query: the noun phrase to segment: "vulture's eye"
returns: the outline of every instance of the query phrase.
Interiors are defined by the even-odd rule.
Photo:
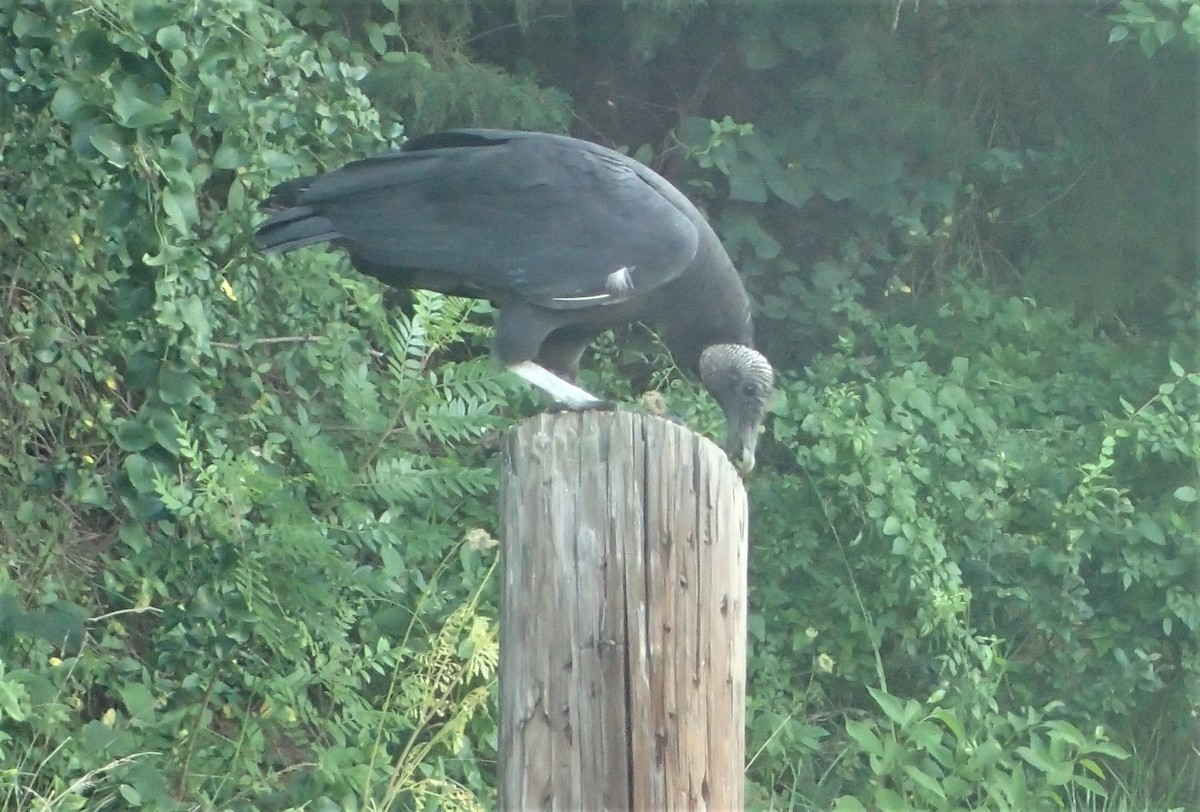
[[[741,385],[741,395],[748,397],[757,397],[759,394],[759,385],[753,382],[746,382]]]

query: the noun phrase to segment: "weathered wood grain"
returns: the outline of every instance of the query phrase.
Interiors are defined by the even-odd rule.
[[[743,794],[747,530],[747,504],[741,482],[725,455],[708,440],[658,417],[624,412],[542,414],[518,426],[506,437],[501,494],[502,546],[500,808],[507,810],[741,810]]]

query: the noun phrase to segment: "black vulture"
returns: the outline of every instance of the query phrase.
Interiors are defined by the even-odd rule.
[[[354,266],[390,286],[488,298],[498,307],[493,353],[501,363],[570,408],[593,408],[604,403],[573,384],[584,349],[605,329],[637,321],[660,323],[677,364],[696,374],[724,411],[728,425],[728,451],[745,471],[753,466],[757,436],[773,381],[772,368],[754,347],[749,299],[729,257],[705,218],[678,189],[638,161],[590,142],[545,133],[468,129],[411,138],[401,150],[353,162],[331,172],[280,184],[265,204],[271,215],[256,228],[257,244],[264,251],[280,253],[327,240],[347,249]]]

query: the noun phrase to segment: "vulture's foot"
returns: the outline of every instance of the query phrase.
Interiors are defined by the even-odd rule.
[[[524,361],[508,366],[509,370],[517,374],[528,382],[551,395],[559,405],[567,410],[578,411],[615,408],[611,402],[597,398],[579,387],[532,361]]]

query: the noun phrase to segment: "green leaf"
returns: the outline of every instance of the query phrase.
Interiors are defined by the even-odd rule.
[[[25,39],[33,36],[42,37],[53,36],[54,28],[44,16],[29,14],[22,10],[17,13],[11,24],[12,33],[19,39]]]
[[[212,158],[213,166],[222,169],[236,169],[245,166],[249,163],[248,155],[243,151],[231,145],[222,144],[215,153]]]
[[[113,164],[119,167],[127,166],[130,162],[131,152],[125,141],[126,136],[120,128],[112,124],[104,124],[91,129],[88,139],[90,144]]]
[[[1082,732],[1076,726],[1064,721],[1056,720],[1047,723],[1049,737],[1051,741],[1063,741],[1077,749],[1085,748],[1086,740]]]
[[[804,206],[811,198],[813,194],[813,186],[810,178],[805,170],[800,166],[784,168],[774,168],[766,174],[767,185],[774,194],[787,203],[797,208]]]
[[[847,734],[858,743],[862,750],[869,755],[880,756],[883,752],[882,743],[868,724],[859,720],[849,719],[845,724]]]
[[[912,812],[912,806],[898,793],[888,788],[880,786],[876,788],[873,797],[878,812]]]
[[[120,732],[114,728],[106,725],[99,721],[90,721],[84,725],[80,734],[80,741],[89,753],[97,755],[104,754],[120,738]]]
[[[179,314],[184,324],[190,328],[197,344],[203,349],[207,349],[211,336],[211,328],[208,321],[206,309],[203,302],[199,297],[192,295],[183,300],[179,305]]]
[[[1122,16],[1130,21],[1138,23],[1151,23],[1156,19],[1154,14],[1146,3],[1141,0],[1121,0],[1121,4],[1125,12]]]
[[[1148,58],[1152,58],[1156,52],[1160,43],[1153,29],[1151,28],[1143,28],[1139,36],[1139,45],[1144,55]]]
[[[1105,774],[1103,770],[1093,759],[1087,758],[1081,758],[1078,762],[1080,766],[1092,773],[1102,780],[1105,779]]]
[[[908,735],[913,743],[930,754],[941,763],[947,764],[949,760],[949,751],[943,742],[945,734],[942,728],[933,722],[926,720],[920,720],[906,728]]]
[[[165,94],[159,86],[141,83],[133,78],[127,78],[116,88],[113,109],[120,124],[131,129],[172,120],[173,112],[164,106]]]
[[[227,199],[227,205],[229,210],[234,211],[241,210],[245,205],[245,187],[239,178],[235,178],[230,187]]]
[[[1074,771],[1072,763],[1055,763],[1053,767],[1046,775],[1046,779],[1047,783],[1053,786],[1064,786],[1070,783],[1074,777]]]
[[[4,678],[0,683],[0,718],[6,717],[16,722],[24,721],[27,716],[24,706],[28,696],[26,688],[19,683]]]
[[[158,388],[159,394],[164,403],[171,404],[185,404],[202,395],[203,391],[198,380],[185,369],[171,365],[164,365],[160,371]]]
[[[840,202],[856,196],[861,189],[861,180],[853,173],[842,171],[822,171],[814,172],[812,176],[814,189],[832,202]]]
[[[143,391],[157,385],[159,372],[162,362],[157,354],[139,348],[125,358],[125,373],[124,384],[134,391]]]
[[[858,800],[851,796],[840,796],[833,802],[832,812],[867,812],[867,809]]]
[[[1182,30],[1193,40],[1200,40],[1200,5],[1194,5],[1189,8],[1188,13],[1181,25]]]
[[[172,226],[179,232],[183,234],[190,233],[192,227],[199,219],[195,195],[191,189],[170,185],[163,191],[162,200],[163,210]]]
[[[961,722],[953,712],[944,708],[936,708],[931,712],[931,716],[941,721],[954,736],[959,743],[965,742],[966,738],[965,730]]]
[[[152,720],[155,714],[156,702],[152,693],[143,683],[130,683],[119,688],[118,692],[127,711],[133,718],[147,721]]]
[[[129,455],[124,461],[123,467],[132,485],[137,492],[143,494],[156,494],[155,480],[157,473],[157,469],[146,457],[139,453]]]
[[[1161,527],[1148,514],[1142,514],[1138,519],[1136,523],[1136,527],[1143,537],[1157,545],[1166,545],[1166,540],[1165,535]]]
[[[1092,753],[1107,756],[1120,760],[1125,760],[1130,758],[1130,753],[1118,745],[1111,742],[1101,741],[1092,744],[1088,750]]]
[[[732,163],[729,169],[730,193],[730,198],[755,203],[765,203],[768,198],[766,185],[763,183],[761,170],[757,165],[746,161],[739,160]]]
[[[174,23],[158,30],[155,37],[157,43],[168,50],[176,50],[183,49],[187,44],[187,40],[180,27]]]
[[[936,399],[938,404],[944,407],[959,410],[964,410],[971,406],[972,402],[970,398],[962,387],[953,383],[942,386],[938,391]]]
[[[1165,44],[1175,37],[1179,30],[1176,24],[1173,20],[1158,20],[1154,26],[1154,32],[1160,44]]]
[[[84,625],[87,613],[81,606],[65,601],[55,601],[47,606],[31,610],[22,616],[20,626],[23,633],[33,635],[54,645],[70,649],[78,645],[83,640],[86,630]]]
[[[946,795],[939,781],[913,765],[905,765],[903,769],[905,773],[915,784],[941,800],[946,800]]]
[[[398,579],[402,577],[406,574],[407,570],[404,560],[399,551],[392,544],[384,544],[380,546],[380,556],[384,572],[389,578]]]
[[[155,443],[154,436],[145,423],[139,420],[124,419],[118,422],[114,431],[114,439],[118,447],[125,451],[136,452],[144,450]]]
[[[376,53],[381,55],[387,53],[388,49],[385,37],[378,24],[368,23],[364,26],[369,43]]]
[[[161,408],[146,408],[148,428],[156,444],[173,456],[178,456],[180,450],[179,445],[180,426],[177,419],[171,411]]]
[[[177,12],[170,4],[160,2],[156,0],[139,0],[133,4],[132,19],[135,29],[144,34],[149,34],[173,22]]]
[[[923,416],[931,419],[934,415],[933,401],[928,391],[924,389],[914,389],[909,395],[907,399],[908,403],[919,413]]]
[[[921,712],[920,704],[913,700],[907,702],[873,687],[868,687],[869,692],[879,706],[890,720],[903,728],[912,722]]]
[[[1178,500],[1187,503],[1191,503],[1196,502],[1200,495],[1195,487],[1189,486],[1181,486],[1174,491],[1174,497]]]
[[[78,114],[84,107],[83,98],[76,87],[70,84],[63,84],[56,91],[51,101],[50,107],[51,111],[60,121],[69,124],[74,122]]]
[[[1107,798],[1108,794],[1102,785],[1090,777],[1081,775],[1074,775],[1071,782],[1082,787],[1090,793],[1099,798]]]
[[[1035,749],[1028,746],[1022,746],[1015,749],[1017,754],[1026,761],[1044,774],[1048,775],[1056,770],[1059,765],[1053,763],[1048,760],[1046,754],[1039,749]]]
[[[733,209],[725,214],[721,219],[719,229],[727,250],[736,255],[743,246],[748,244],[759,259],[769,260],[775,258],[782,250],[782,245],[770,235],[754,217],[745,210]]]
[[[101,483],[93,476],[84,481],[73,494],[73,498],[81,504],[101,508],[109,508],[108,493]]]

